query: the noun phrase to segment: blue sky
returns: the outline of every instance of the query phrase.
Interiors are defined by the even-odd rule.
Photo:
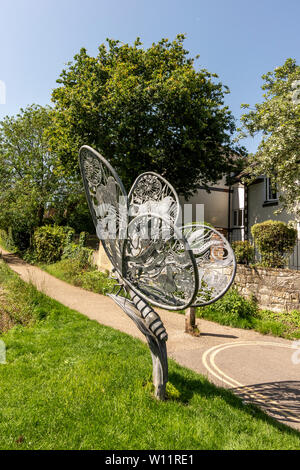
[[[252,105],[262,100],[261,75],[280,65],[289,57],[295,58],[300,64],[300,0],[216,0],[212,1],[196,0],[109,0],[7,0],[0,3],[0,79],[6,83],[6,104],[0,104],[0,119],[7,114],[16,114],[20,108],[32,103],[50,104],[51,92],[64,65],[84,46],[90,54],[96,55],[98,45],[108,37],[131,43],[139,35],[146,48],[163,37],[173,39],[178,32],[187,34],[185,46],[193,56],[201,54],[196,66],[217,73],[221,81],[229,87],[231,92],[226,101],[238,121],[241,113],[240,103],[248,103]],[[255,151],[258,141],[247,139],[245,145],[249,151]]]

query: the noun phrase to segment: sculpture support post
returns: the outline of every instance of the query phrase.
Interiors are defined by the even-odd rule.
[[[164,400],[165,398],[168,370],[167,355],[166,340],[159,341],[150,337],[151,336],[146,336],[150,350],[152,359],[153,369],[153,374],[154,394],[156,398],[160,400]]]
[[[192,333],[195,331],[196,325],[196,307],[189,307],[185,315],[185,332],[188,333]]]
[[[113,299],[118,306],[133,320],[139,329],[146,337],[152,357],[153,373],[154,394],[157,399],[161,400],[165,400],[166,386],[168,379],[168,366],[166,342],[167,336],[162,322],[158,314],[145,302],[138,296],[129,291],[129,294],[133,296],[134,300],[130,300],[115,294],[109,294],[109,297]],[[155,324],[155,332],[151,331]]]

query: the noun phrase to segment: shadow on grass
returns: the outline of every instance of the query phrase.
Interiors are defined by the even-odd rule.
[[[232,391],[240,397],[244,401],[253,403],[272,415],[275,418],[280,421],[286,422],[288,421],[300,425],[300,381],[277,381],[275,382],[263,383],[232,389]]]
[[[279,409],[270,416],[265,413],[269,412],[273,405],[271,402],[274,398],[274,391],[280,392],[285,402],[290,400],[291,415],[291,421],[295,422],[296,417],[300,423],[300,407],[299,398],[300,382],[280,382],[254,385],[250,387],[253,391],[264,394],[265,400],[263,406],[260,401],[250,397],[248,391],[241,389],[233,389],[229,390],[222,388],[216,386],[203,377],[198,379],[192,379],[172,370],[169,375],[169,382],[179,391],[179,397],[175,400],[187,405],[196,394],[206,398],[219,397],[232,407],[240,410],[244,413],[271,425],[277,429],[288,433],[295,436],[300,437],[300,432],[279,421],[283,420],[279,413]],[[296,402],[292,401],[298,397]]]

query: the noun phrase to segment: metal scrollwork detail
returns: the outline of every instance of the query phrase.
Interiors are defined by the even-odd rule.
[[[231,285],[235,277],[236,267],[235,257],[232,249],[229,243],[221,233],[208,226],[200,224],[192,224],[183,227],[183,231],[196,260],[199,278],[199,289],[195,300],[192,306],[200,306],[207,305],[214,302],[224,295]]]
[[[128,227],[128,239],[124,249],[124,281],[142,297],[157,306],[172,309],[182,309],[191,303],[197,290],[198,282],[197,270],[190,250],[186,241],[180,232],[161,217],[153,214],[138,216],[131,221]]]
[[[142,214],[153,213],[157,214],[176,224],[180,213],[180,206],[178,196],[176,192],[169,182],[160,176],[152,172],[148,172],[139,176],[134,183],[129,193],[128,199],[129,197],[130,216],[134,217]]]
[[[127,207],[127,195],[121,181],[114,170],[102,156],[89,147],[85,146],[80,152],[80,166],[86,192],[88,202],[95,226],[97,235],[102,242],[105,250],[110,260],[120,273],[122,270],[122,254],[124,238],[126,237],[128,208]]]
[[[84,168],[87,180],[91,186],[97,186],[101,183],[102,177],[102,166],[98,159],[92,155],[88,154],[86,151],[85,156],[86,154],[84,161]]]
[[[134,196],[135,200],[139,205],[146,201],[150,199],[157,201],[160,197],[162,189],[162,184],[156,176],[152,174],[145,174],[140,180],[140,185],[137,186],[134,192]]]

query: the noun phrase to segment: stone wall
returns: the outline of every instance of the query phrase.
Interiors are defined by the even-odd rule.
[[[300,271],[288,270],[290,269],[251,268],[247,266],[238,265],[235,281],[235,285],[240,293],[245,297],[250,298],[252,294],[256,299],[260,308],[275,311],[290,311],[294,309],[300,310]]]
[[[96,266],[97,266],[99,271],[110,273],[112,270],[112,265],[107,256],[101,243],[99,243],[99,249],[96,251],[94,251],[93,261]]]

